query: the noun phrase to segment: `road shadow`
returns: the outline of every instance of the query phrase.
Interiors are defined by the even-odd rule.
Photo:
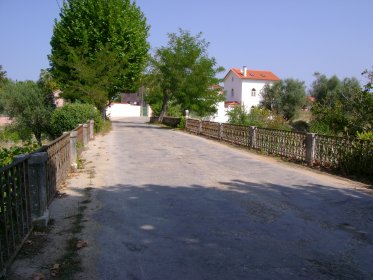
[[[373,200],[370,192],[348,189],[339,189],[317,184],[285,186],[273,184],[261,184],[238,180],[220,182],[215,186],[192,185],[184,186],[172,186],[152,184],[134,185],[121,184],[94,189],[95,196],[104,206],[94,214],[94,219],[99,223],[101,229],[97,235],[97,244],[100,248],[101,256],[97,267],[99,274],[107,279],[308,279],[369,279],[373,274],[373,236]]]

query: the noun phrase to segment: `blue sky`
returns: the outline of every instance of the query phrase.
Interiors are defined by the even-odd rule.
[[[205,39],[210,42],[209,54],[215,57],[218,63],[228,70],[233,67],[241,67],[245,65],[250,69],[271,70],[281,78],[295,78],[310,84],[313,80],[313,73],[317,71],[329,76],[335,74],[340,77],[354,77],[364,81],[360,74],[364,69],[373,69],[373,33],[372,0],[303,0],[269,0],[265,1],[241,0],[232,1],[214,0],[190,0],[186,1],[172,0],[136,0],[151,26],[149,41],[153,49],[167,44],[167,33],[177,32],[180,27],[194,33],[202,32]],[[50,67],[47,56],[50,52],[50,42],[55,18],[58,18],[59,10],[58,3],[62,5],[62,0],[0,0],[0,63],[7,72],[9,77],[15,80],[37,79],[41,69]]]

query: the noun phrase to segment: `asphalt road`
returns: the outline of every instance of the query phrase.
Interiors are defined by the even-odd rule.
[[[213,141],[181,132],[144,124],[142,119],[124,119],[114,122],[113,132],[102,138],[96,154],[96,181],[100,182],[95,191],[95,198],[101,206],[92,216],[99,226],[94,241],[98,253],[95,260],[98,279],[150,279],[154,280],[245,279],[373,279],[373,192],[357,187],[354,183],[272,160]]]

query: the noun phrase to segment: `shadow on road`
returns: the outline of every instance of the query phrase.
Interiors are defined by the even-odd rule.
[[[94,216],[101,226],[97,239],[103,255],[98,265],[98,272],[110,279],[124,279],[128,277],[135,279],[369,279],[373,274],[373,238],[371,234],[373,230],[373,200],[370,194],[355,190],[339,189],[321,185],[295,185],[288,187],[272,184],[260,184],[237,180],[220,182],[219,186],[211,187],[199,185],[181,186],[175,187],[155,184],[106,186],[96,190],[96,197],[103,203],[103,207]]]

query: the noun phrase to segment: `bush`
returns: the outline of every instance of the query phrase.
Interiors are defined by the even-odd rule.
[[[177,127],[181,129],[185,129],[186,121],[185,117],[181,117],[180,122]]]
[[[284,130],[290,130],[290,126],[287,124],[285,119],[280,115],[274,113],[267,109],[261,108],[252,108],[248,114],[244,107],[239,106],[228,112],[229,119],[228,123],[233,124],[241,125],[254,126],[261,128],[266,128]]]
[[[89,120],[93,119],[95,122],[95,132],[99,132],[103,124],[103,120],[100,113],[93,105],[87,104],[68,104],[64,106],[55,110],[52,115],[51,122],[51,130],[50,132],[52,137],[58,137],[65,131],[70,131],[77,127],[79,123],[80,124],[86,123]]]
[[[15,156],[17,155],[30,153],[34,151],[39,147],[36,143],[32,143],[30,142],[22,146],[15,146],[8,148],[0,148],[0,167],[6,166],[7,165],[13,162]]]

